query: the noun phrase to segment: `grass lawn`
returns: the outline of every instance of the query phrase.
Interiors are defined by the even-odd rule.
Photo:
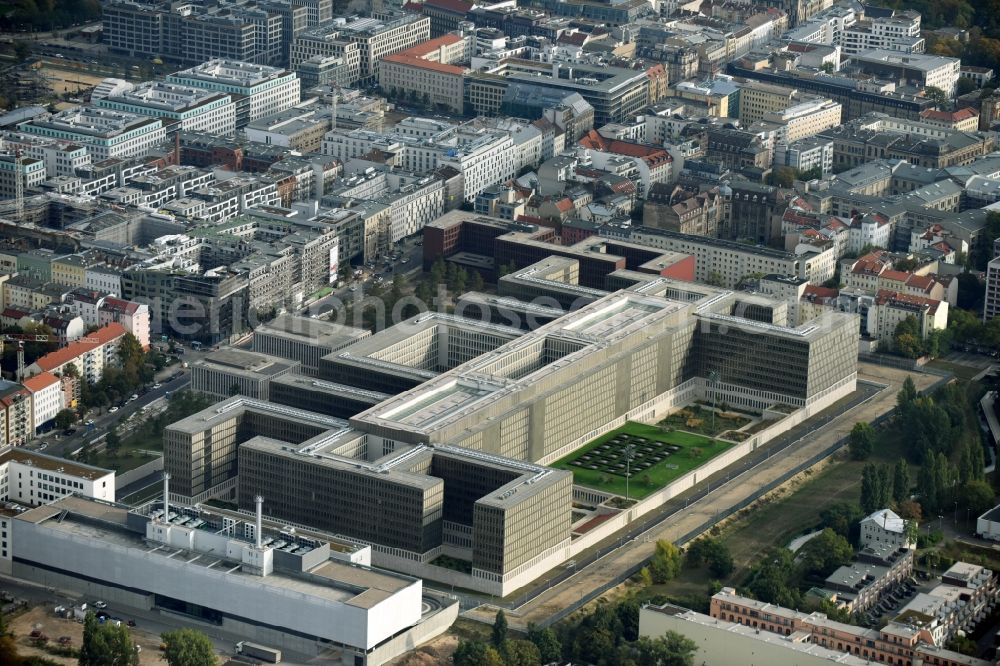
[[[160,433],[149,433],[144,429],[140,429],[137,433],[124,439],[116,455],[112,456],[106,449],[93,455],[89,463],[107,469],[112,469],[119,473],[133,469],[151,460],[153,458],[138,451],[157,451],[162,452],[162,437]]]
[[[830,465],[817,472],[807,472],[803,480],[791,490],[765,503],[743,511],[740,518],[723,530],[721,536],[733,557],[736,568],[729,581],[739,581],[759,558],[761,552],[772,546],[784,546],[795,537],[815,527],[819,521],[819,515],[822,510],[839,502],[859,502],[862,470],[868,462],[893,464],[903,453],[904,448],[898,438],[883,434],[885,444],[876,449],[870,460],[862,462],[851,460],[843,453],[839,454]],[[910,464],[911,478],[916,478],[918,467]]]
[[[596,439],[579,450],[551,465],[556,468],[573,471],[575,483],[619,495],[625,495],[626,487],[625,468],[617,467],[625,462],[621,450],[629,443],[636,445],[638,450],[631,466],[632,474],[629,483],[629,496],[634,499],[641,499],[706,462],[733,445],[733,444],[685,432],[663,432],[656,426],[628,422],[623,426]]]

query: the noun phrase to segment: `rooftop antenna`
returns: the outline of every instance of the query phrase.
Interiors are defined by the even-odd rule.
[[[163,519],[165,522],[169,522],[169,481],[171,477],[170,473],[165,472],[163,478]]]
[[[262,510],[264,498],[258,494],[255,498],[256,512],[255,539],[255,545],[258,550],[262,548]]]

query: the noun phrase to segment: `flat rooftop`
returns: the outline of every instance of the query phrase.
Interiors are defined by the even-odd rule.
[[[275,336],[326,347],[338,347],[371,336],[368,330],[338,324],[331,322],[287,314],[283,314],[268,322],[258,326],[255,330],[255,334]]]
[[[232,418],[240,416],[243,411],[253,411],[265,416],[281,419],[287,419],[311,425],[324,430],[348,430],[348,423],[342,420],[308,411],[242,396],[235,396],[172,424],[167,428],[190,434],[200,433]]]
[[[277,570],[266,577],[243,572],[239,562],[211,553],[184,550],[163,544],[147,541],[145,533],[140,533],[126,527],[126,518],[130,512],[127,507],[80,498],[69,497],[22,513],[17,518],[80,538],[110,544],[183,563],[187,566],[209,568],[272,590],[272,594],[284,595],[294,593],[367,608],[392,594],[413,584],[415,579],[401,575],[326,559],[301,577]]]
[[[287,370],[296,366],[298,362],[274,356],[231,348],[227,348],[212,353],[195,362],[193,366],[207,366],[211,369],[222,371],[235,371],[270,376]]]
[[[114,475],[114,471],[84,464],[32,451],[17,448],[13,448],[0,454],[0,465],[10,462],[15,462],[38,469],[53,472],[61,473],[92,481],[110,475]]]

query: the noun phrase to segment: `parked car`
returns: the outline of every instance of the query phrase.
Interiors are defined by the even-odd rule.
[[[104,609],[107,607],[107,603],[103,601],[100,600],[93,602],[93,606],[98,609]]]
[[[117,406],[113,406],[108,409],[109,413],[114,413],[118,411],[119,409],[119,407]]]

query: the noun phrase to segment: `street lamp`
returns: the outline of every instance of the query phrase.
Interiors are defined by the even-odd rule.
[[[708,374],[708,379],[712,389],[712,428],[713,434],[715,429],[715,414],[717,390],[717,384],[720,376],[716,370],[711,370]]]
[[[626,461],[627,470],[626,471],[626,503],[629,499],[630,465],[634,457],[636,449],[633,444],[629,443],[624,448],[624,453]]]

